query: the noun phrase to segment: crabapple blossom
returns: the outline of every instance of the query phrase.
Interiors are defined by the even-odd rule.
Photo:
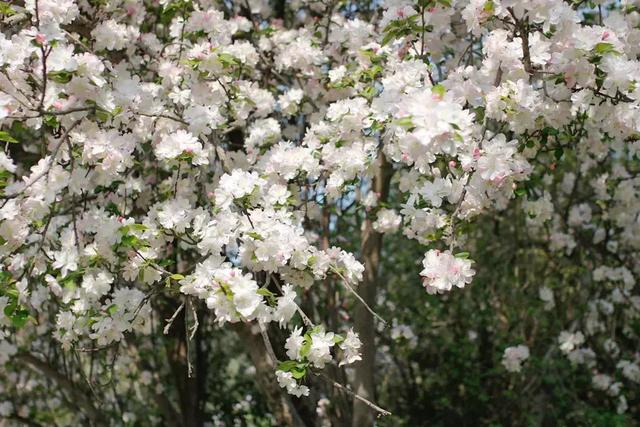
[[[309,396],[309,388],[306,386],[298,384],[291,373],[279,370],[275,372],[278,383],[282,388],[286,388],[288,393],[294,395],[298,397],[303,396]]]
[[[502,363],[507,371],[516,373],[521,371],[522,363],[529,358],[530,353],[528,347],[524,345],[517,345],[519,346],[509,347],[505,349],[502,360]]]
[[[394,210],[388,209],[382,209],[378,211],[376,221],[372,224],[375,230],[381,233],[392,233],[398,230],[401,224],[402,219]]]
[[[351,328],[347,333],[346,338],[339,344],[340,348],[344,351],[344,360],[339,363],[339,365],[350,364],[362,359],[359,349],[362,345],[360,340],[357,334]]]
[[[334,333],[330,332],[319,331],[311,334],[311,345],[308,356],[309,361],[318,368],[322,368],[331,358],[330,350],[335,344],[334,337]]]
[[[285,344],[285,348],[287,351],[287,356],[293,360],[300,359],[300,350],[302,347],[304,340],[301,334],[302,332],[302,328],[296,327],[291,334],[287,339]]]
[[[448,250],[443,252],[436,250],[431,250],[426,253],[423,262],[424,268],[420,274],[423,276],[423,283],[428,293],[432,294],[450,291],[454,287],[464,288],[466,284],[470,283],[475,272],[471,267],[472,263],[470,260],[455,256]]]

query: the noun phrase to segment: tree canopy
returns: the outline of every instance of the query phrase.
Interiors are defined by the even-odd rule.
[[[640,298],[635,283],[640,267],[640,3],[636,1],[488,0],[350,1],[346,0],[16,0],[0,2],[0,347],[0,415],[11,425],[341,426],[394,425],[632,425],[640,416]]]

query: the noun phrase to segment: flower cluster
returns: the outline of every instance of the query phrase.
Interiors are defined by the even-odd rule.
[[[432,294],[441,293],[449,291],[454,287],[464,288],[466,284],[470,283],[475,272],[471,267],[472,261],[464,258],[459,253],[456,257],[449,251],[430,250],[426,254],[423,264],[424,268],[421,273],[424,285],[428,293]]]

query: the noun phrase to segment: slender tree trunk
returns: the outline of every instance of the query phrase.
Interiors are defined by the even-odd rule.
[[[276,420],[278,426],[305,427],[305,425],[293,404],[288,394],[280,388],[276,380],[275,375],[276,368],[270,358],[262,338],[260,334],[254,334],[250,325],[239,323],[233,326],[244,345],[256,369],[256,379],[258,387],[267,400],[267,403]]]
[[[319,383],[331,402],[331,410],[326,414],[332,426],[344,425],[347,421],[351,419],[351,404],[346,395],[325,382]],[[333,331],[337,331],[338,325],[338,313],[339,297],[337,292],[335,280],[329,276],[324,279],[323,287],[327,293],[327,319],[329,330]],[[329,206],[323,207],[321,223],[322,229],[321,249],[327,251],[331,246],[330,241],[331,231],[330,227],[331,217]],[[326,366],[327,375],[333,380],[341,384],[346,384],[347,380],[343,368],[333,365]]]
[[[185,427],[199,427],[203,425],[204,421],[200,403],[203,397],[200,392],[198,382],[205,379],[199,379],[200,375],[206,374],[200,370],[201,366],[194,364],[194,368],[190,377],[189,374],[189,358],[192,358],[195,352],[195,348],[186,349],[188,345],[194,346],[194,343],[187,343],[188,337],[186,313],[190,308],[186,306],[174,321],[169,332],[170,339],[167,350],[168,361],[172,372],[178,394],[181,419],[181,425]],[[173,306],[169,311],[165,311],[165,318],[169,318],[173,313]]]
[[[354,388],[357,394],[371,401],[375,401],[375,356],[376,352],[375,337],[375,321],[372,315],[363,304],[356,303],[354,314],[354,324],[362,342],[362,360],[355,364]],[[372,226],[374,219],[367,216],[361,235],[361,256],[365,268],[362,282],[358,287],[357,292],[372,309],[375,304],[381,250],[382,246],[382,235],[374,230]],[[391,175],[389,166],[381,152],[379,157],[371,189],[378,194],[380,203],[387,200],[389,188],[389,183]],[[370,407],[356,399],[353,405],[352,427],[364,427],[373,425],[375,415]]]

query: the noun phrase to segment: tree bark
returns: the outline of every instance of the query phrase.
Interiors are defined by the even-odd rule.
[[[356,303],[354,314],[354,326],[359,335],[362,342],[362,360],[354,364],[355,372],[353,384],[356,393],[371,401],[375,401],[375,357],[376,353],[375,336],[375,325],[373,316],[363,304]],[[373,229],[374,218],[367,216],[361,235],[361,256],[365,268],[362,282],[357,289],[358,293],[371,308],[375,305],[380,257],[382,246],[382,235]],[[378,194],[378,201],[383,202],[387,200],[391,175],[389,165],[381,152],[378,158],[375,174],[372,184],[372,190]],[[364,427],[373,425],[375,415],[372,409],[362,402],[355,399],[353,405],[352,427]]]
[[[167,335],[168,339],[164,341],[168,364],[171,370],[171,376],[176,387],[180,416],[180,425],[186,427],[201,427],[204,423],[204,414],[202,410],[205,396],[201,392],[198,383],[206,380],[205,373],[201,364],[196,362],[191,376],[189,376],[189,359],[196,351],[197,344],[187,343],[189,333],[187,329],[188,325],[187,313],[191,310],[189,305],[185,303],[185,307],[174,320]],[[177,307],[178,301],[172,304],[166,304],[160,307],[163,319],[168,319],[174,314]]]
[[[325,382],[320,383],[320,384],[332,403],[331,407],[327,414],[332,426],[337,426],[345,424],[351,417],[351,403],[345,394]],[[338,311],[339,297],[337,292],[335,280],[328,275],[323,282],[323,287],[327,293],[327,321],[330,331],[337,331],[338,327]],[[330,227],[331,217],[329,206],[323,207],[321,223],[322,230],[321,249],[325,251],[329,250],[331,231]],[[343,368],[333,365],[326,366],[326,374],[333,380],[341,384],[346,384],[347,380]]]
[[[276,420],[278,426],[305,427],[305,425],[293,404],[289,396],[284,390],[280,388],[276,380],[275,375],[276,367],[270,358],[262,338],[260,334],[254,334],[250,324],[238,323],[233,326],[244,345],[256,369],[256,379],[258,387],[265,397],[268,405]]]

